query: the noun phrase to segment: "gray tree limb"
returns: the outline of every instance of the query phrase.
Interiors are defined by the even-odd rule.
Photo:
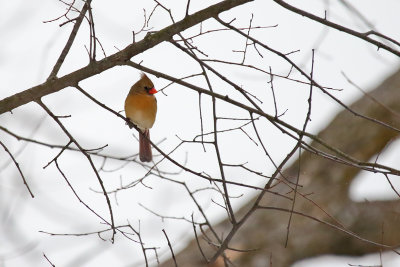
[[[266,194],[260,204],[261,208],[249,218],[229,244],[230,248],[253,251],[241,252],[227,249],[225,255],[237,266],[268,266],[281,267],[288,266],[299,260],[325,254],[352,255],[361,255],[397,247],[400,243],[400,204],[399,200],[356,203],[349,198],[349,186],[361,169],[339,163],[305,151],[301,157],[284,171],[284,175],[293,182],[296,181],[300,159],[300,173],[299,182],[303,187],[299,189],[297,196],[290,228],[288,244],[285,249],[287,228],[292,201],[270,194]],[[362,161],[375,161],[374,155],[379,154],[398,134],[394,131],[353,115],[347,111],[341,111],[321,133],[317,136],[347,154]],[[400,71],[397,71],[374,90],[351,105],[351,109],[387,123],[396,127],[400,127]],[[205,266],[205,261],[200,252],[195,238],[189,243],[185,249],[176,255],[178,266]],[[199,235],[199,242],[206,257],[211,257],[217,248],[209,245]],[[229,232],[231,224],[227,218],[214,228],[222,235]],[[294,192],[288,192],[288,187],[281,182],[274,187],[275,191],[293,197]],[[253,204],[254,198],[238,211],[236,215],[239,219]],[[222,259],[208,266],[224,266]],[[165,262],[162,266],[175,266],[172,260]],[[381,173],[375,179],[386,179]],[[312,202],[298,195],[305,194]],[[384,244],[386,248],[372,243],[373,242]],[[323,150],[317,143],[311,144]]]
[[[47,95],[58,91],[70,86],[73,86],[85,79],[91,77],[111,68],[119,65],[123,65],[134,56],[152,48],[162,42],[171,39],[174,35],[183,31],[197,24],[232,8],[253,1],[251,0],[228,0],[210,6],[191,15],[186,16],[185,18],[163,29],[148,35],[141,41],[131,44],[122,50],[99,61],[90,62],[88,65],[71,73],[58,78],[54,77],[41,84],[25,90],[21,92],[0,100],[0,114],[10,111],[20,106],[36,100]]]

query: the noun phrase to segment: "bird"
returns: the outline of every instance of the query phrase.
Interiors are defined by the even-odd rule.
[[[142,162],[150,162],[152,159],[152,155],[149,129],[152,128],[156,118],[157,108],[157,101],[154,94],[158,92],[154,87],[152,81],[148,78],[146,74],[142,73],[140,78],[131,88],[125,100],[125,113],[127,118],[139,128],[139,157]]]

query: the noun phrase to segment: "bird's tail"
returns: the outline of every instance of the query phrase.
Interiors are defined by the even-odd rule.
[[[140,132],[139,137],[139,157],[142,162],[150,162],[152,159],[152,154],[151,147],[149,130],[147,129],[142,132],[144,133]]]

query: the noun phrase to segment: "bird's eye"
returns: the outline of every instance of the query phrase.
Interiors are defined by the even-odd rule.
[[[144,87],[147,92],[148,90],[149,92],[150,88],[146,86]]]

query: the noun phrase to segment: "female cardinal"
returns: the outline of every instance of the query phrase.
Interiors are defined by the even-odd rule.
[[[154,86],[151,80],[143,73],[140,80],[135,83],[131,88],[127,97],[125,101],[125,109],[126,117],[136,125],[141,131],[139,134],[139,157],[142,162],[150,162],[152,158],[149,130],[153,125],[155,121],[157,109],[157,101],[154,95],[157,91]]]

